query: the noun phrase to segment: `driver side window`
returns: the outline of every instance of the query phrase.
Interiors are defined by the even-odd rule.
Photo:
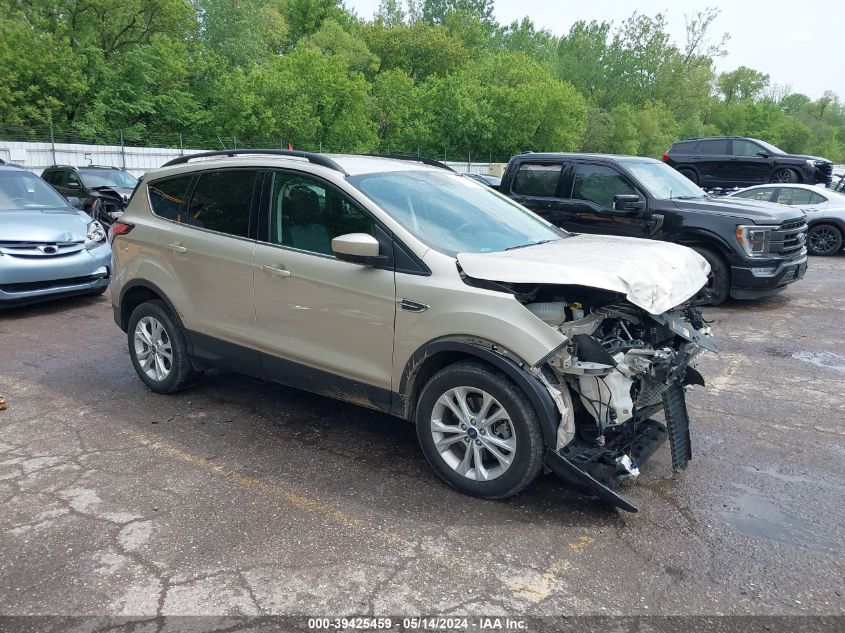
[[[332,256],[331,239],[349,233],[366,233],[375,237],[374,221],[339,192],[317,180],[299,174],[275,172],[273,176],[270,215],[270,243],[321,254]]]
[[[757,157],[758,153],[764,150],[756,144],[746,140],[733,140],[733,156],[753,157]]]
[[[575,172],[571,198],[581,200],[590,201],[610,210],[613,206],[613,196],[618,195],[639,195],[638,191],[632,186],[624,176],[613,168],[601,165],[577,164]]]

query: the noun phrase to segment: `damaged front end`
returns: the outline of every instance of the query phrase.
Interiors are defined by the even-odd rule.
[[[546,466],[582,492],[598,497],[628,511],[637,511],[634,506],[610,488],[616,481],[637,478],[640,467],[668,437],[670,443],[673,469],[683,468],[692,457],[685,397],[685,388],[705,382],[694,366],[704,350],[718,351],[709,329],[700,312],[690,304],[656,315],[632,304],[617,294],[583,288],[513,288],[516,297],[536,316],[566,336],[565,342],[530,370],[549,390],[561,414],[555,445],[547,450]],[[663,423],[652,417],[663,413]]]

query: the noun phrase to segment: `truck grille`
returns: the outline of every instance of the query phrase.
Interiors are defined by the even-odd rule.
[[[785,222],[771,233],[770,254],[784,257],[788,257],[799,254],[804,250],[807,231],[806,220],[801,218]]]
[[[820,163],[817,162],[815,166],[816,166],[816,177],[817,181],[826,184],[830,184],[832,180],[833,171],[833,167],[832,163],[826,163],[828,162]]]

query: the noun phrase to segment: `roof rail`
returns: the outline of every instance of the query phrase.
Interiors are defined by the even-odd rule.
[[[165,163],[162,167],[165,167],[187,163],[192,160],[200,158],[209,158],[219,156],[224,156],[233,157],[241,155],[262,155],[285,156],[289,157],[302,158],[313,164],[319,165],[342,173],[348,175],[346,171],[336,162],[324,155],[316,153],[295,150],[273,149],[242,149],[240,150],[228,150],[204,152],[182,156]]]
[[[442,161],[414,155],[392,154],[387,155],[381,154],[365,154],[365,156],[401,160],[423,163],[427,165],[444,169],[455,172],[456,171]]]

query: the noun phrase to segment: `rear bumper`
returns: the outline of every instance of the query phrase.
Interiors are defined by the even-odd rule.
[[[807,258],[805,254],[801,258],[785,261],[775,264],[763,263],[758,267],[735,266],[731,267],[731,297],[738,299],[756,299],[774,295],[804,276],[807,268]]]
[[[108,244],[93,249],[80,251],[64,257],[44,258],[33,258],[10,256],[0,257],[0,308],[16,306],[60,297],[91,293],[108,286],[111,275],[111,253]]]

